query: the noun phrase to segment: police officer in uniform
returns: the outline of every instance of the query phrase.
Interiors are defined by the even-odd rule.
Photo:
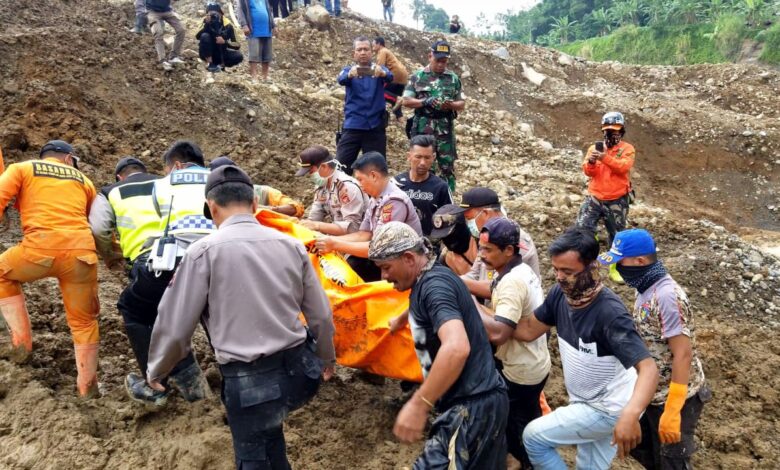
[[[451,191],[455,191],[455,174],[454,163],[457,158],[456,141],[453,122],[459,112],[465,110],[465,102],[461,92],[462,86],[459,78],[453,71],[446,69],[450,55],[450,45],[444,41],[437,41],[433,45],[429,54],[429,65],[412,74],[404,92],[404,106],[415,109],[415,112],[409,130],[410,137],[423,134],[436,136],[437,152],[435,170],[448,184]]]
[[[347,261],[355,272],[366,282],[379,281],[382,275],[376,265],[367,259],[369,243],[376,229],[392,220],[409,224],[417,234],[422,235],[421,223],[416,209],[406,193],[397,186],[388,175],[388,169],[385,157],[377,152],[367,152],[354,162],[352,167],[356,178],[364,192],[371,197],[362,222],[358,231],[350,234],[338,236],[325,236],[317,238],[315,245],[320,252],[325,253],[335,251],[349,255]]]
[[[338,162],[324,146],[311,146],[300,153],[300,168],[295,175],[299,177],[308,175],[311,179],[315,186],[314,199],[307,219],[301,220],[301,224],[312,230],[329,235],[343,235],[353,233],[359,230],[369,199],[355,179],[341,171]],[[331,222],[325,221],[326,217],[330,218]]]
[[[168,225],[168,235],[175,237],[178,250],[177,265],[189,244],[216,230],[213,222],[202,215],[203,193],[209,171],[205,166],[203,154],[197,145],[188,141],[177,141],[164,153],[164,164],[167,175],[152,182],[150,195],[144,200],[138,200],[138,206],[144,205],[143,211],[154,210],[158,218],[156,238],[161,237]],[[142,374],[146,372],[151,334],[157,315],[158,305],[166,288],[173,277],[174,270],[153,272],[148,264],[151,250],[138,256],[134,261],[130,276],[131,282],[120,296],[117,306],[124,319],[127,333]],[[205,397],[207,392],[202,373],[193,355],[189,354],[176,366],[171,374],[171,383],[189,402]],[[127,376],[125,384],[129,394],[134,400],[160,405],[164,404],[168,393],[155,391],[149,388],[143,375],[132,373]]]
[[[233,439],[236,467],[240,469],[289,469],[283,431],[283,420],[289,412],[301,407],[318,391],[321,375],[326,381],[332,376],[335,359],[333,340],[334,327],[330,305],[305,248],[300,242],[275,230],[260,225],[254,216],[258,206],[250,178],[236,166],[222,166],[212,171],[205,186],[207,203],[201,210],[218,225],[219,230],[191,245],[160,304],[150,347],[148,376],[150,386],[158,390],[164,389],[159,383],[182,359],[190,356],[191,338],[198,323],[202,323],[207,332],[223,377],[223,398]],[[308,328],[298,319],[302,312]]]

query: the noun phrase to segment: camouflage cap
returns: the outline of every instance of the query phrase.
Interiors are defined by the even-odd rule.
[[[373,261],[381,261],[395,258],[403,254],[404,252],[418,250],[425,247],[424,238],[418,235],[414,229],[405,223],[397,221],[391,221],[379,227],[374,233],[369,246],[368,258]]]

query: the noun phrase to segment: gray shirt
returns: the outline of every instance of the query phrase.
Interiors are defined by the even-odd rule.
[[[293,238],[261,225],[249,214],[233,215],[221,224],[217,232],[203,238],[190,246],[160,303],[149,350],[148,377],[154,381],[165,377],[177,363],[189,353],[192,334],[200,320],[208,333],[217,361],[221,364],[237,361],[249,362],[301,344],[306,340],[306,331],[299,318],[301,311],[318,344],[318,356],[328,364],[336,362],[333,341],[334,328],[331,307],[303,245]]]
[[[309,219],[315,221],[324,221],[326,216],[330,216],[333,223],[346,230],[346,233],[353,233],[359,230],[368,202],[368,197],[362,190],[356,180],[339,170],[335,170],[330,180],[330,184],[326,184],[315,191],[313,203],[310,210]]]
[[[421,236],[423,235],[421,224],[417,211],[407,194],[398,187],[394,179],[390,178],[385,188],[377,198],[371,198],[369,202],[359,230],[373,232],[384,224],[393,221],[397,221],[405,223],[410,226]]]

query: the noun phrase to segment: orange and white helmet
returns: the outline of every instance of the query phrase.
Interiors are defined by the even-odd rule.
[[[625,119],[621,112],[607,112],[602,118],[601,125],[602,123],[602,130],[615,130],[619,131],[621,130],[625,131]]]

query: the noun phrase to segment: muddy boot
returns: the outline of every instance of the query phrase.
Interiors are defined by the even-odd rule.
[[[25,362],[29,359],[32,348],[32,337],[30,321],[23,294],[0,299],[0,356],[9,358],[13,362],[20,364]]]
[[[165,406],[167,402],[168,391],[161,392],[153,389],[148,385],[143,375],[131,373],[125,378],[125,387],[129,397],[134,401],[157,408]]]
[[[75,355],[77,370],[77,385],[78,393],[81,398],[88,399],[100,396],[99,395],[97,378],[98,356],[99,345],[96,343],[92,344],[80,344],[74,345]]]
[[[189,402],[197,401],[211,396],[210,390],[203,374],[199,366],[193,357],[191,362],[185,359],[189,364],[170,375],[168,382],[180,393],[183,398]]]

